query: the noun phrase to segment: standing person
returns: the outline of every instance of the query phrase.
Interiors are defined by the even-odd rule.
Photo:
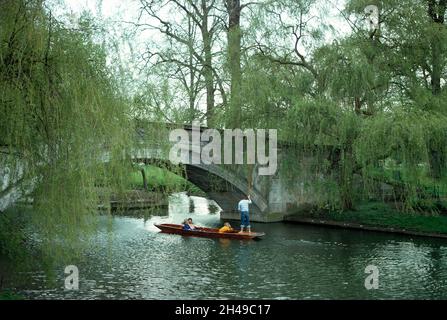
[[[251,228],[249,220],[249,206],[252,202],[249,194],[248,197],[245,199],[240,200],[238,204],[238,210],[240,211],[241,217],[241,229],[240,233],[244,231],[244,227],[246,227],[248,232],[250,233],[251,232]]]

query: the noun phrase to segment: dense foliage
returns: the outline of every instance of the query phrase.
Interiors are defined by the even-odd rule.
[[[382,187],[384,182],[393,188],[392,197],[402,210],[440,211],[433,204],[443,200],[445,186],[447,133],[446,92],[445,86],[447,57],[446,2],[442,0],[369,1],[353,0],[338,3],[304,0],[278,0],[259,2],[230,1],[220,2],[182,1],[151,2],[142,0],[142,14],[157,18],[160,23],[151,25],[163,36],[163,51],[155,52],[145,62],[150,66],[149,70],[182,70],[183,74],[176,73],[160,86],[151,83],[152,88],[180,85],[189,93],[193,86],[196,90],[186,106],[180,89],[170,96],[170,106],[174,105],[181,110],[196,110],[178,119],[188,122],[200,116],[201,93],[205,94],[205,67],[212,67],[217,99],[223,103],[212,105],[213,113],[203,112],[201,117],[214,124],[227,127],[278,128],[280,137],[286,145],[293,145],[297,152],[293,158],[282,161],[282,172],[293,186],[304,170],[298,165],[311,155],[314,160],[310,167],[316,182],[322,173],[326,178],[318,192],[331,193],[321,197],[321,205],[342,209],[354,208],[357,202],[373,198],[383,200]],[[371,30],[365,10],[368,5],[376,5],[379,12],[378,26]],[[161,10],[147,10],[151,3],[164,4],[172,12],[178,12],[182,18],[165,17]],[[197,36],[200,32],[212,36],[210,65],[205,64],[205,39]],[[345,33],[337,32],[337,27],[349,25],[350,31]],[[167,51],[172,59],[160,59]],[[202,20],[210,15],[208,25]]]
[[[7,1],[0,2],[0,143],[2,150],[2,173],[9,172],[8,181],[16,187],[31,191],[34,202],[34,212],[24,220],[34,230],[39,232],[44,243],[62,237],[70,239],[73,248],[80,244],[78,239],[94,226],[99,193],[95,185],[99,183],[110,190],[118,190],[130,164],[127,154],[132,126],[128,117],[128,105],[116,78],[106,65],[106,50],[93,38],[94,25],[88,15],[84,15],[75,26],[68,26],[55,19],[42,1]],[[7,218],[2,218],[1,229],[8,234],[12,230]],[[1,246],[4,250],[18,247],[7,245],[2,241]],[[54,250],[54,246],[43,246],[48,251]],[[15,241],[13,237],[1,239]],[[46,253],[54,255],[54,251]]]

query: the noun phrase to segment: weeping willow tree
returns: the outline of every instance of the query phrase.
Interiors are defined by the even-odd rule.
[[[327,183],[326,193],[335,193],[335,197],[330,195],[325,199],[334,207],[345,209],[353,209],[359,200],[380,199],[380,189],[385,184],[392,187],[395,201],[401,204],[400,209],[407,211],[431,211],[436,207],[435,203],[440,200],[440,193],[434,194],[433,189],[445,189],[443,179],[433,179],[432,172],[433,153],[435,150],[438,171],[445,175],[446,164],[444,155],[447,135],[446,116],[441,108],[433,106],[432,99],[421,108],[420,101],[402,100],[397,89],[392,84],[397,80],[388,62],[387,50],[373,39],[355,35],[343,41],[319,48],[314,54],[315,67],[320,77],[322,95],[308,98],[295,99],[295,104],[290,107],[286,116],[285,139],[291,141],[314,158],[313,172],[323,174]],[[399,176],[398,180],[389,176],[394,174]]]
[[[93,25],[89,17],[82,17],[76,27],[68,27],[54,18],[42,1],[7,0],[0,3],[0,144],[2,148],[2,166],[9,171],[9,182],[19,189],[32,190],[33,211],[23,222],[27,224],[11,229],[12,224],[6,213],[0,213],[1,247],[4,253],[14,256],[12,252],[21,250],[16,245],[37,242],[44,255],[54,257],[57,251],[63,256],[80,254],[79,248],[89,231],[93,230],[96,222],[99,191],[114,192],[121,189],[131,164],[129,157],[133,127],[129,119],[127,104],[116,79],[107,66],[105,49],[93,39]],[[29,239],[30,231],[38,237]],[[16,239],[22,230],[21,240]]]
[[[354,208],[359,201],[373,199],[382,201],[381,190],[385,185],[393,189],[393,199],[406,211],[431,211],[439,200],[445,199],[446,145],[447,129],[444,124],[446,119],[445,81],[446,51],[445,4],[441,1],[375,1],[381,14],[379,30],[371,31],[367,27],[363,10],[371,1],[354,0],[347,2],[343,17],[348,17],[353,30],[349,35],[337,37],[329,43],[320,42],[321,34],[329,31],[323,23],[315,27],[309,26],[309,8],[319,1],[309,1],[293,6],[293,1],[274,1],[259,8],[252,18],[257,28],[253,35],[245,34],[245,41],[253,41],[253,48],[244,52],[243,85],[244,96],[241,108],[242,126],[278,128],[282,145],[288,149],[289,158],[280,160],[280,172],[293,191],[305,172],[304,181],[313,192],[322,196],[315,200],[322,205],[345,210]],[[294,9],[278,11],[276,5]]]
[[[439,200],[440,196],[445,197],[445,182],[441,180],[434,180],[431,176],[430,166],[431,152],[433,145],[437,145],[436,149],[440,154],[444,154],[447,143],[447,133],[446,116],[442,114],[423,111],[413,108],[409,110],[399,110],[392,113],[382,113],[365,122],[355,146],[357,160],[362,166],[364,182],[373,181],[379,177],[383,181],[394,186],[397,199],[403,203],[403,210],[427,210],[436,209],[435,203]],[[445,175],[445,159],[440,159],[443,167],[442,171]],[[394,173],[394,175],[383,175],[384,169]],[[382,172],[378,177],[377,172]]]

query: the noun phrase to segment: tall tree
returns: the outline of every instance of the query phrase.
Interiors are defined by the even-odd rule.
[[[227,33],[228,49],[228,67],[229,69],[231,82],[230,87],[230,102],[229,111],[230,109],[229,125],[238,128],[241,126],[241,76],[241,28],[240,23],[242,6],[241,5],[240,0],[226,0],[226,4],[228,17],[228,29]]]
[[[224,84],[214,66],[213,58],[216,54],[214,45],[221,23],[219,14],[216,10],[216,1],[196,0],[173,0],[167,1],[168,7],[174,12],[182,14],[181,18],[170,19],[168,15],[160,9],[165,6],[163,1],[151,1],[141,0],[143,12],[156,20],[158,24],[137,23],[136,26],[154,28],[164,35],[170,45],[165,53],[159,52],[150,52],[149,59],[157,55],[159,59],[154,63],[170,63],[176,65],[180,69],[189,69],[181,81],[185,81],[189,76],[189,83],[184,83],[190,93],[190,108],[193,104],[192,98],[200,105],[200,94],[197,86],[198,82],[202,83],[205,89],[206,101],[206,110],[204,116],[207,121],[208,125],[212,125],[215,117],[215,91],[217,86],[224,100],[225,98]],[[200,35],[200,39],[195,37],[197,31]],[[187,50],[176,49],[182,47]]]

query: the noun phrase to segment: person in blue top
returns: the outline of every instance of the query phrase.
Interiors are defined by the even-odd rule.
[[[249,206],[252,202],[249,194],[248,197],[245,199],[240,200],[238,204],[238,211],[240,211],[241,217],[241,231],[239,232],[244,232],[244,228],[246,227],[248,232],[250,233],[251,232],[251,228],[249,220]]]
[[[183,223],[183,228],[181,229],[186,230],[193,230],[197,231],[199,230],[198,227],[194,226],[192,219],[193,218],[187,218],[189,219],[185,219]]]

